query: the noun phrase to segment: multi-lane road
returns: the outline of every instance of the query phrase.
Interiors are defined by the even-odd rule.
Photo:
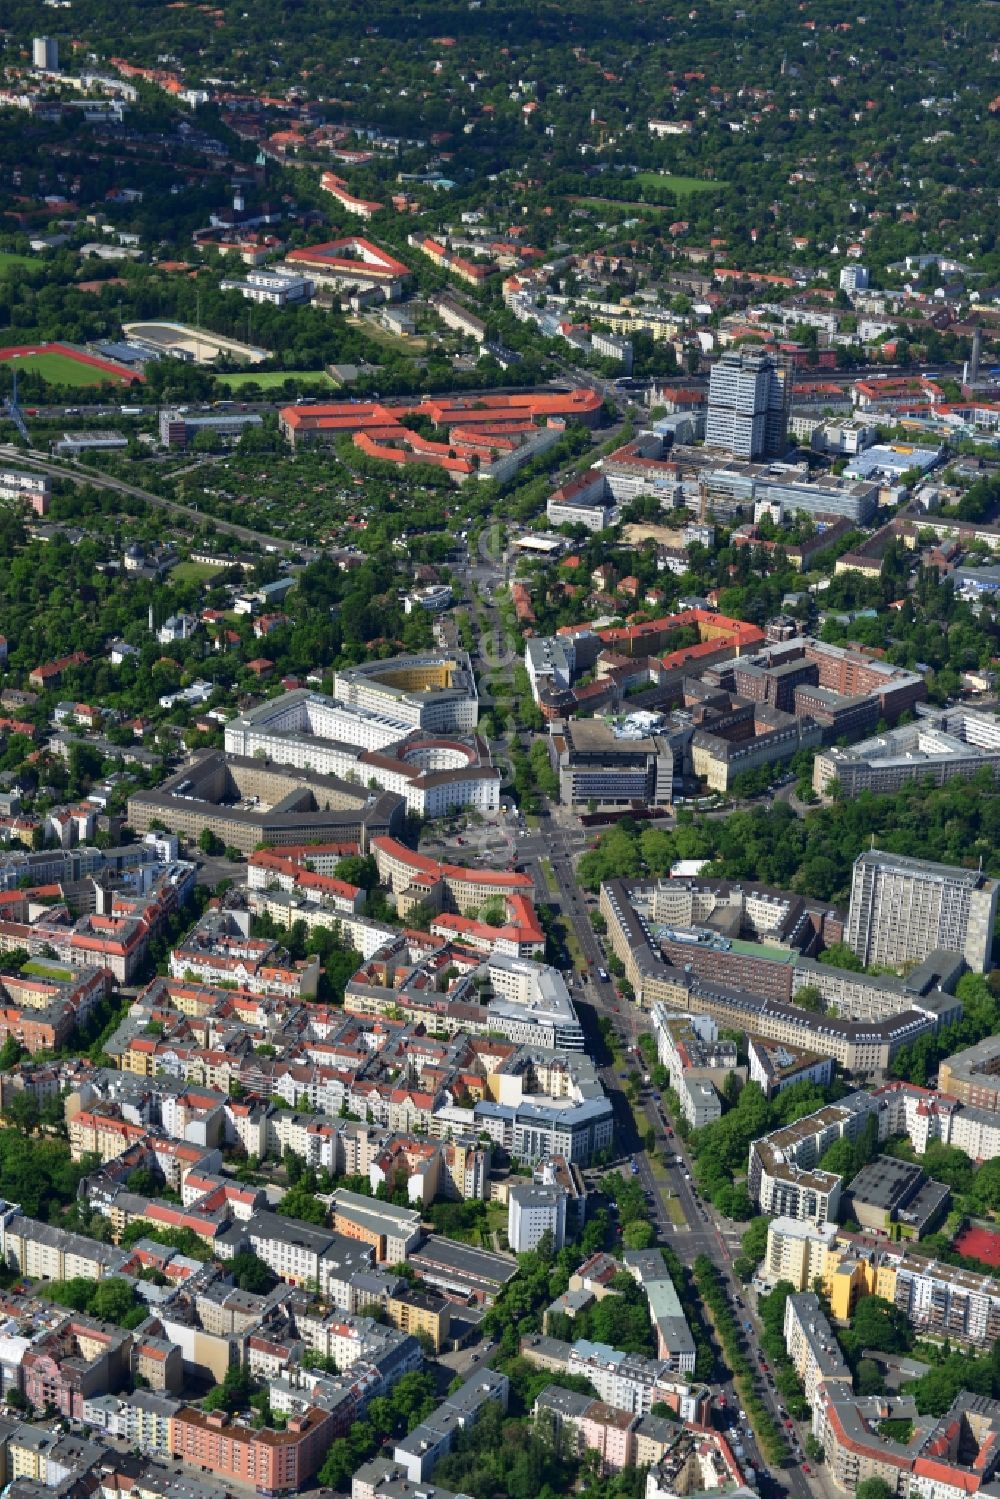
[[[701,1255],[707,1256],[717,1268],[743,1334],[747,1356],[755,1374],[756,1390],[775,1422],[791,1437],[771,1373],[761,1369],[761,1324],[742,1285],[732,1272],[732,1261],[739,1248],[740,1227],[725,1221],[695,1192],[687,1150],[672,1132],[653,1090],[644,1088],[636,1113],[655,1132],[658,1157],[667,1162],[666,1176],[654,1174],[650,1158],[637,1135],[632,1110],[624,1095],[618,1069],[610,1061],[599,1070],[615,1112],[615,1124],[623,1161],[634,1158],[658,1236],[689,1266]],[[599,978],[607,960],[590,923],[591,904],[576,881],[575,862],[586,847],[588,837],[578,823],[565,821],[558,814],[543,817],[539,828],[515,837],[518,862],[534,875],[538,899],[556,906],[571,929],[588,968],[585,978],[575,979],[574,996],[582,1001],[581,1016],[585,1021],[607,1016],[622,1048],[634,1054],[638,1035],[649,1027],[638,1008],[619,998],[612,982]],[[800,1458],[787,1461],[781,1469],[771,1470],[760,1452],[747,1420],[739,1418],[739,1402],[728,1374],[717,1383],[726,1400],[725,1422],[740,1427],[730,1434],[742,1444],[748,1462],[763,1478],[762,1493],[787,1493],[794,1499],[815,1499],[826,1490],[819,1473],[804,1474]],[[680,1206],[683,1224],[675,1223],[666,1204],[671,1196]],[[640,1055],[630,1055],[627,1070],[644,1070]],[[600,1055],[600,1041],[593,1035],[593,1045]],[[556,889],[547,876],[550,868]]]

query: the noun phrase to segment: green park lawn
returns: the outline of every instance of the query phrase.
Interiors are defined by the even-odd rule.
[[[0,251],[0,277],[22,266],[31,266],[39,263],[35,257],[10,251]]]
[[[21,973],[46,979],[70,982],[74,976],[70,970],[46,963],[30,960],[21,967]]]
[[[602,210],[619,209],[624,213],[661,215],[669,212],[673,212],[673,208],[662,204],[648,203],[642,200],[622,200],[592,196],[584,196],[572,195],[563,200],[573,204],[596,208]]]
[[[204,582],[224,570],[215,564],[207,563],[201,563],[188,560],[178,563],[171,571],[170,576],[172,581],[179,582]]]

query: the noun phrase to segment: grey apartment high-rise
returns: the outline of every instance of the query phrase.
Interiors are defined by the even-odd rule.
[[[972,971],[985,972],[990,966],[993,931],[1000,889],[997,882],[976,871],[873,850],[861,853],[854,865],[846,942],[865,965],[874,964],[896,967],[920,961],[937,948],[961,953]]]
[[[784,456],[787,445],[787,428],[791,389],[791,369],[762,351],[727,351],[712,368],[710,375],[705,444],[726,449],[738,458],[753,461]]]
[[[59,71],[59,52],[57,40],[44,36],[34,38],[32,51],[33,67],[36,71],[55,73]]]

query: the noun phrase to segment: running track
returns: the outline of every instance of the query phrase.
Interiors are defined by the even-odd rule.
[[[128,370],[123,366],[86,353],[66,344],[56,342],[5,347],[0,349],[0,362],[10,361],[16,357],[28,357],[38,355],[53,354],[60,355],[80,364],[100,370],[122,382],[136,381],[140,382],[144,381],[144,376]]]

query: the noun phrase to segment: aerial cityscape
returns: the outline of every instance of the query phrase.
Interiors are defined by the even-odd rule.
[[[1000,10],[992,0],[840,6],[587,0],[257,4],[255,0],[7,0],[0,46],[0,1499],[1000,1499]]]

